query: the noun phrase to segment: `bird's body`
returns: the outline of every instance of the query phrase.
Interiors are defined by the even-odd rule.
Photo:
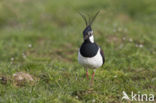
[[[86,68],[94,69],[98,68],[102,66],[104,62],[101,52],[101,48],[95,43],[88,42],[84,42],[81,46],[79,50],[78,56],[78,60],[80,64],[84,66]]]
[[[103,60],[100,53],[100,48],[97,53],[94,57],[83,57],[79,51],[78,58],[78,60],[81,65],[82,65],[86,68],[95,69],[101,67],[103,64]]]
[[[99,12],[97,12],[93,18],[92,17],[92,21],[90,17],[89,19],[89,24],[85,16],[81,14],[81,15],[85,21],[86,25],[86,27],[83,32],[83,36],[84,40],[78,52],[78,62],[86,69],[86,73],[87,79],[89,79],[88,76],[88,69],[93,69],[93,71],[91,83],[92,84],[94,77],[96,68],[97,68],[101,67],[104,63],[105,62],[105,58],[102,50],[94,41],[93,31],[91,27],[91,25]]]

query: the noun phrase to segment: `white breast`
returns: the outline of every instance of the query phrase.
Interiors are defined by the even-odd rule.
[[[78,53],[78,62],[82,65],[89,68],[98,68],[102,66],[103,62],[102,55],[101,57],[100,51],[100,47],[97,53],[94,57],[84,57],[80,54],[80,50]]]

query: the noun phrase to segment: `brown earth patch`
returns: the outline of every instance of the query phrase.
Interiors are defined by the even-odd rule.
[[[121,22],[125,23],[131,21],[131,18],[127,15],[123,13],[121,13],[117,15],[117,20],[118,18]]]
[[[8,83],[8,77],[3,75],[0,75],[0,83],[5,85],[6,84]]]
[[[77,96],[79,100],[80,98],[80,100],[83,99],[84,96],[90,94],[94,93],[96,92],[92,89],[94,88],[89,88],[91,89],[84,90],[74,91],[72,94],[72,96]]]
[[[33,84],[35,80],[33,76],[28,73],[22,72],[16,72],[18,73],[14,73],[13,76],[13,84],[16,86],[23,86],[27,84],[31,84],[32,85]]]
[[[107,40],[109,43],[113,43],[116,44],[117,43],[118,44],[122,42],[121,38],[117,37],[119,36],[113,35],[109,35],[107,36]]]

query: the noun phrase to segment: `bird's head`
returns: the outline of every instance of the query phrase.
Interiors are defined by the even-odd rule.
[[[81,13],[80,14],[85,22],[86,26],[86,27],[83,31],[83,37],[84,41],[89,40],[90,42],[94,42],[93,31],[91,27],[92,24],[96,17],[99,13],[99,11],[97,12],[96,13],[91,19],[90,16],[88,21],[86,17],[86,16]]]
[[[93,36],[93,31],[91,27],[92,26],[88,26],[84,29],[83,33],[83,37],[85,41],[86,40]]]

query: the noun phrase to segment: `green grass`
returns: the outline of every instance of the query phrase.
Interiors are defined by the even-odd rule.
[[[129,95],[132,91],[136,93],[139,91],[142,93],[152,93],[156,95],[156,28],[156,0],[134,0],[136,1],[128,0],[98,0],[94,1],[88,0],[31,0],[2,0],[0,3],[0,77],[5,77],[7,82],[0,80],[0,103],[93,103],[91,102],[100,103],[121,103],[122,91],[126,91]],[[97,69],[95,76],[95,81],[93,87],[89,87],[88,82],[85,77],[85,71],[83,67],[78,64],[77,57],[78,50],[83,40],[82,36],[82,32],[85,26],[84,22],[78,13],[80,11],[93,15],[99,9],[101,10],[92,27],[95,34],[95,40],[103,49],[106,57],[106,61],[103,67]],[[32,84],[26,82],[25,85],[17,86],[14,83],[13,74],[19,72],[25,72],[31,74],[36,81]],[[32,45],[32,47],[28,46]]]

